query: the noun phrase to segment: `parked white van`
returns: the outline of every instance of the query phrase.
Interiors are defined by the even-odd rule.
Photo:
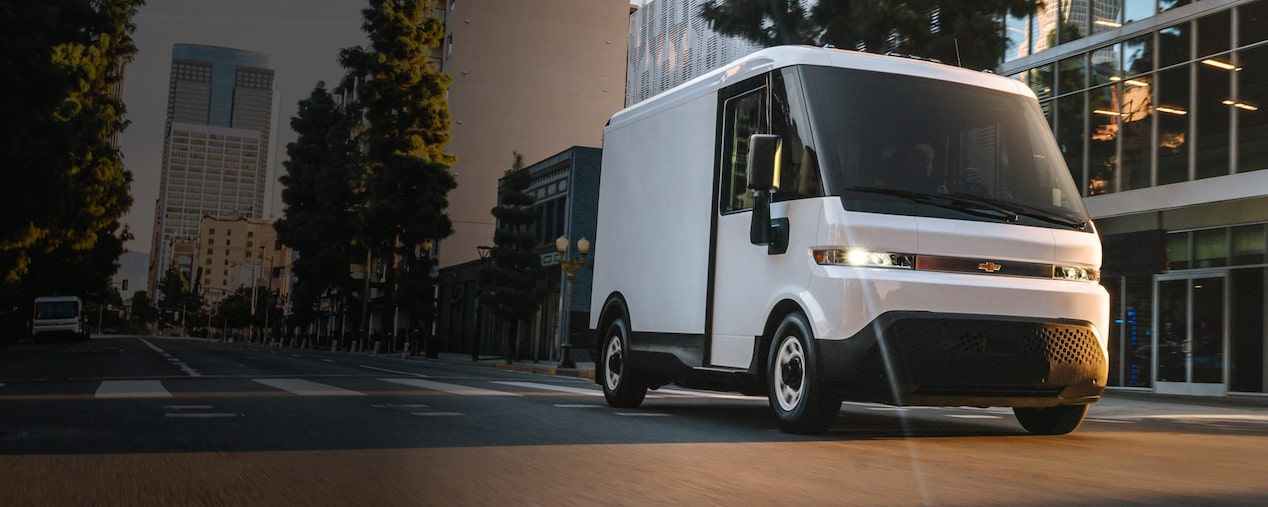
[[[36,297],[34,304],[33,317],[31,323],[31,337],[37,341],[50,337],[60,336],[78,340],[88,340],[90,336],[86,325],[82,302],[79,297],[70,296]]]
[[[1033,93],[1019,81],[926,61],[811,47],[765,49],[615,114],[605,129],[590,326],[595,332],[596,379],[613,407],[638,407],[647,391],[666,384],[767,395],[781,430],[797,433],[825,432],[835,421],[844,400],[939,406],[1009,406],[1031,434],[1063,434],[1074,430],[1106,388],[1108,294],[1099,284],[1100,241]]]

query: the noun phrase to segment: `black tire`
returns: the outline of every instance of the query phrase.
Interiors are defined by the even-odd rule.
[[[766,370],[768,400],[780,429],[784,432],[798,434],[820,434],[830,429],[840,412],[841,400],[835,393],[828,392],[819,377],[817,352],[810,327],[804,316],[798,312],[785,317],[778,327],[772,340]]]
[[[606,401],[611,407],[626,408],[636,408],[644,401],[648,388],[638,380],[628,363],[628,348],[629,327],[624,317],[617,317],[608,327],[600,354],[602,365],[602,385]]]
[[[1089,405],[1066,405],[1043,408],[1014,407],[1014,413],[1017,420],[1029,433],[1037,435],[1062,435],[1070,433],[1080,426],[1083,421],[1088,410]]]

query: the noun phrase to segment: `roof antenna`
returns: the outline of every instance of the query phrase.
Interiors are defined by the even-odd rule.
[[[957,60],[957,66],[962,67],[962,63],[961,59],[960,52],[958,45],[958,38],[953,38],[953,40],[956,52]]]

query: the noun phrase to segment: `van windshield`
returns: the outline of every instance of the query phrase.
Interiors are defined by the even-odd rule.
[[[54,301],[52,302],[40,302],[36,304],[35,319],[40,320],[65,319],[78,317],[77,304],[73,301]]]
[[[840,198],[846,210],[986,221],[1086,230],[1088,218],[1077,191],[1037,103],[1027,97],[940,80],[851,69],[806,66],[803,73],[812,126],[817,142],[826,190]]]

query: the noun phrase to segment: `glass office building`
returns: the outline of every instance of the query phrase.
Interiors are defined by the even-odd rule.
[[[195,243],[203,217],[229,218],[235,216],[262,218],[273,150],[271,140],[276,108],[273,58],[265,54],[230,48],[177,43],[173,47],[159,199],[156,205],[154,234],[152,241],[148,290],[153,294],[165,271],[173,266],[181,270],[191,282],[197,277],[196,268],[188,259],[177,259],[173,244]]]
[[[1081,188],[1105,245],[1103,283],[1111,293],[1110,385],[1165,393],[1216,396],[1268,393],[1268,329],[1266,236],[1268,225],[1268,34],[1268,0],[1047,0],[1034,16],[1007,18],[1008,50],[997,72],[1025,82],[1037,94],[1076,182]]]

